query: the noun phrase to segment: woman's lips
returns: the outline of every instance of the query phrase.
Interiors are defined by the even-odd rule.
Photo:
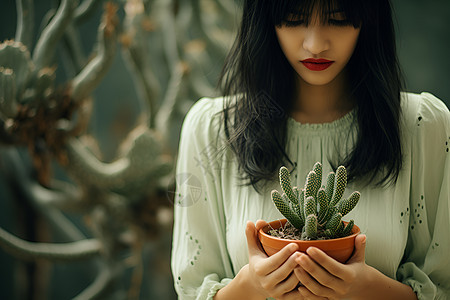
[[[332,61],[324,59],[315,59],[309,58],[311,59],[306,59],[301,61],[302,64],[307,68],[313,71],[322,71],[326,69],[331,66],[334,62],[335,61]]]

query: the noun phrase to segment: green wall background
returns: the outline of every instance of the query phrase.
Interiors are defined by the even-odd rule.
[[[432,93],[441,99],[450,107],[450,0],[425,1],[415,0],[394,0],[393,2],[398,24],[397,38],[398,44],[398,55],[407,80],[407,90],[416,92],[427,91]]]

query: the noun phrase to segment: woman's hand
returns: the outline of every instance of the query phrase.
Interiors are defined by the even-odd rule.
[[[361,234],[356,237],[355,242],[355,251],[351,258],[344,264],[338,262],[317,248],[311,247],[306,250],[307,254],[300,255],[296,260],[300,267],[294,270],[296,276],[303,286],[298,289],[302,296],[306,299],[323,299],[323,297],[330,299],[355,299],[364,294],[364,289],[368,287],[370,279],[372,268],[365,264],[365,248],[366,236]]]
[[[255,291],[259,291],[262,297],[273,297],[279,300],[284,299],[303,299],[300,293],[296,290],[299,280],[295,275],[293,271],[298,265],[296,260],[301,254],[297,252],[298,246],[294,244],[289,244],[277,253],[270,257],[267,256],[262,247],[258,238],[258,230],[268,224],[260,219],[255,225],[251,222],[247,222],[246,233],[249,256],[248,272]]]

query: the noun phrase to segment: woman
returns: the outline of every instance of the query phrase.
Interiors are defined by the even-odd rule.
[[[197,102],[187,115],[183,126],[176,174],[183,174],[175,201],[175,216],[172,264],[176,290],[182,299],[324,299],[450,299],[449,221],[450,177],[450,113],[441,101],[426,92],[419,95],[402,92],[402,81],[396,54],[391,8],[389,0],[351,1],[315,1],[309,0],[257,1],[245,0],[242,23],[234,46],[227,60],[222,78],[224,98],[204,99]],[[268,221],[282,218],[270,199],[270,190],[278,188],[277,171],[282,164],[288,166],[297,186],[302,185],[308,172],[317,160],[323,164],[325,174],[341,164],[346,166],[351,181],[348,190],[359,190],[363,197],[347,218],[354,219],[364,234],[358,235],[353,256],[344,265],[336,262],[317,249],[311,247],[305,255],[297,252],[294,245],[289,245],[272,257],[267,257],[257,239],[257,231]],[[256,224],[246,220],[259,220]]]

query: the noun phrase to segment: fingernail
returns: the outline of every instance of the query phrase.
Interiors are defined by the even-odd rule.
[[[313,247],[309,247],[309,249],[308,247],[306,251],[307,253],[308,254],[312,255],[316,253],[317,253],[316,249]]]
[[[362,243],[364,243],[362,244],[366,243],[366,235],[363,235]]]

